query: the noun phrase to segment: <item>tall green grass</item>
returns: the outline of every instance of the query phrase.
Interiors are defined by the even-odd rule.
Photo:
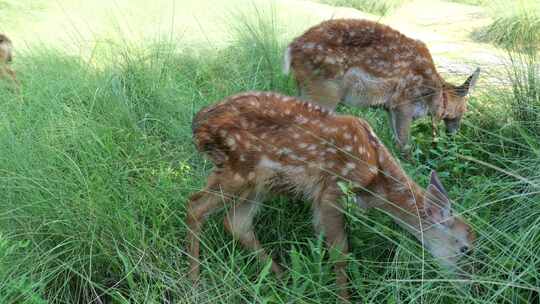
[[[488,27],[483,30],[480,36],[485,40],[492,42],[497,45],[507,49],[518,49],[530,52],[537,52],[540,45],[540,5],[539,1],[522,0],[509,2],[505,1],[498,1],[491,4],[490,8],[493,21]]]
[[[538,56],[534,53],[511,51],[509,54],[509,61],[507,65],[507,71],[512,84],[511,90],[507,96],[507,101],[511,108],[514,120],[525,129],[529,131],[538,138],[537,134],[540,134],[540,62]]]
[[[44,48],[19,55],[16,67],[24,87],[22,100],[6,87],[0,94],[0,270],[0,303],[336,303],[331,259],[322,241],[312,234],[309,205],[276,197],[256,218],[257,233],[262,242],[287,269],[287,279],[280,281],[268,272],[268,265],[257,264],[255,255],[243,249],[224,232],[220,213],[210,217],[205,227],[202,245],[202,280],[195,289],[187,279],[187,259],[185,255],[185,203],[189,194],[201,188],[211,165],[196,152],[191,142],[191,118],[200,108],[235,92],[258,89],[295,93],[292,80],[279,73],[282,51],[287,41],[274,15],[260,12],[251,18],[244,18],[231,25],[232,44],[222,49],[195,49],[167,39],[154,44],[104,45],[97,49],[92,63],[68,56],[61,50]],[[414,133],[418,144],[416,164],[403,163],[407,172],[425,186],[430,169],[438,169],[455,203],[455,209],[471,222],[478,234],[476,253],[466,262],[474,271],[464,282],[440,269],[419,243],[380,212],[359,210],[353,205],[345,202],[351,247],[349,272],[354,301],[369,303],[535,303],[540,291],[540,217],[538,137],[520,121],[514,119],[502,92],[473,98],[464,126],[456,138],[444,138],[437,149],[431,149],[427,123],[416,123]],[[384,114],[378,110],[339,108],[343,111],[367,118],[387,146],[394,148]]]

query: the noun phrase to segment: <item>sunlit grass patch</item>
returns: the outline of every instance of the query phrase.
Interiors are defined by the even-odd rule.
[[[511,1],[513,2],[499,1],[491,4],[490,7],[493,22],[478,34],[481,39],[491,42],[499,46],[507,49],[518,50],[529,52],[536,52],[540,46],[540,2],[524,0],[522,1]]]
[[[411,0],[318,0],[321,2],[332,5],[337,6],[351,7],[357,9],[361,11],[378,15],[383,16],[391,14],[396,8]]]
[[[473,5],[484,5],[489,3],[489,0],[448,0],[446,1],[452,2],[464,4]]]

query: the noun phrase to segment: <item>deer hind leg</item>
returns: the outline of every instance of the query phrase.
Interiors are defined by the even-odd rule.
[[[187,252],[190,259],[190,270],[189,275],[193,282],[197,282],[199,278],[199,272],[200,263],[199,259],[200,253],[200,232],[207,216],[229,201],[227,193],[222,193],[223,190],[220,183],[219,176],[216,174],[212,174],[208,179],[207,185],[205,189],[192,195],[188,203],[187,210],[186,223],[188,230],[186,240],[187,238],[188,247]]]
[[[343,300],[348,301],[349,299],[349,294],[347,288],[348,280],[346,272],[348,245],[344,222],[344,216],[342,212],[341,207],[338,202],[338,197],[334,195],[327,195],[314,207],[314,222],[315,230],[319,233],[323,233],[326,239],[327,245],[330,251],[337,251],[339,256],[335,263],[334,268],[336,276],[336,284],[339,291],[339,295]]]
[[[301,98],[307,101],[309,101],[329,110],[334,110],[339,102],[341,102],[342,96],[342,89],[337,80],[312,79],[304,83],[301,89]]]
[[[248,194],[240,199],[244,200],[239,202],[228,211],[224,219],[224,225],[227,231],[246,248],[257,252],[258,257],[261,262],[267,261],[270,258],[272,262],[271,270],[279,276],[283,273],[281,268],[265,251],[256,237],[253,225],[253,220],[259,208],[259,203],[257,200],[257,195]]]

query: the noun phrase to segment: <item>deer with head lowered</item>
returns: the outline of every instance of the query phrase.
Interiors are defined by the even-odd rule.
[[[344,182],[351,185],[355,200],[361,208],[378,208],[392,216],[394,220],[421,241],[424,247],[439,261],[449,267],[456,267],[459,259],[473,249],[474,233],[466,222],[452,211],[452,204],[436,173],[432,172],[430,184],[424,189],[411,180],[364,120],[351,116],[340,116],[300,99],[269,92],[250,92],[230,97],[219,103],[203,109],[195,116],[192,126],[195,145],[215,166],[203,190],[192,195],[188,203],[186,216],[188,252],[190,260],[190,276],[196,282],[199,277],[199,262],[201,230],[206,217],[212,212],[223,208],[228,209],[224,218],[224,225],[227,231],[245,247],[256,250],[261,260],[271,259],[270,255],[263,249],[254,232],[253,219],[263,199],[268,195],[282,194],[311,200],[315,230],[323,234],[330,249],[338,251],[340,257],[334,266],[339,294],[343,299],[348,299],[346,268],[346,256],[348,249],[342,203],[344,195],[338,184]],[[282,269],[273,259],[271,269],[281,275]]]
[[[284,73],[292,72],[299,87],[301,97],[332,110],[341,102],[354,106],[383,106],[389,113],[391,126],[398,146],[408,156],[410,126],[414,119],[430,114],[432,118],[433,136],[436,137],[436,125],[438,121],[444,120],[448,132],[452,134],[458,131],[461,119],[467,108],[467,97],[476,84],[480,71],[479,67],[461,86],[454,85],[444,80],[437,71],[430,53],[425,44],[418,40],[412,39],[389,27],[372,21],[349,19],[338,19],[323,22],[311,28],[288,45],[284,57]]]

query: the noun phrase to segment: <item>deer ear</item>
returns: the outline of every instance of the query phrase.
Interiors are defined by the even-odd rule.
[[[429,185],[426,192],[426,197],[424,203],[424,211],[429,219],[434,223],[450,224],[450,220],[452,215],[451,201],[448,197],[447,193],[440,181],[436,172],[432,171]]]
[[[448,197],[448,195],[438,176],[437,172],[434,170],[432,170],[430,176],[430,185],[432,185],[436,187],[445,197]]]
[[[476,84],[479,77],[480,72],[480,68],[478,67],[467,79],[462,85],[456,88],[456,92],[459,96],[464,97],[468,95],[474,88]]]

